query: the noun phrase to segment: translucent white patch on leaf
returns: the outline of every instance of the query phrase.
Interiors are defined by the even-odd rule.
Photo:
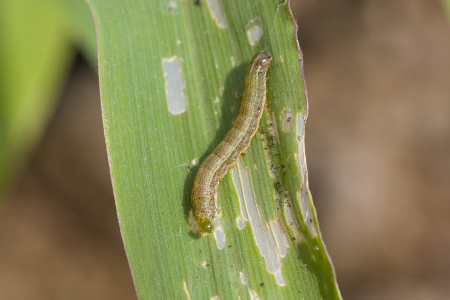
[[[242,185],[240,178],[237,163],[234,168],[232,170],[232,174],[233,180],[236,190],[237,191],[240,205],[240,212],[241,212],[240,216],[238,216],[236,220],[238,229],[242,229],[245,227],[246,223],[249,219],[246,209],[244,200],[244,196],[243,192]]]
[[[255,292],[251,290],[249,290],[250,295],[250,299],[253,300],[261,300],[261,299],[256,292]]]
[[[295,155],[296,160],[301,174],[302,184],[299,192],[298,192],[303,219],[311,233],[314,237],[318,235],[318,230],[314,222],[314,217],[312,212],[312,208],[309,189],[308,176],[308,172],[306,163],[305,146],[305,125],[307,116],[300,112],[297,116],[297,138],[299,145],[299,151]]]
[[[215,229],[213,233],[218,247],[219,249],[223,249],[225,241],[225,234],[220,224],[220,219],[218,216],[215,221]]]
[[[247,285],[248,281],[248,277],[246,273],[242,272],[240,272],[240,276],[241,282],[243,285]]]
[[[184,280],[183,281],[184,290],[186,294],[188,300],[191,300],[192,299],[189,291],[187,286],[187,282],[188,281]]]
[[[283,127],[283,131],[286,132],[291,132],[292,128],[292,112],[290,108],[286,108],[281,112],[281,116]]]
[[[222,28],[226,28],[227,24],[226,21],[225,14],[221,0],[207,0],[208,5],[210,13],[218,26]]]
[[[274,275],[277,281],[278,285],[283,286],[286,284],[282,275],[281,268],[281,258],[275,239],[275,237],[270,225],[266,223],[260,210],[256,203],[249,171],[244,165],[241,159],[238,159],[236,166],[238,167],[232,170],[233,172],[238,174],[238,180],[234,180],[235,176],[233,173],[233,178],[236,187],[242,191],[243,202],[251,225],[256,244],[261,254],[265,259],[268,272]]]
[[[241,216],[237,218],[236,221],[238,229],[240,229],[240,230],[244,228],[246,224],[246,220],[242,217]]]
[[[278,223],[274,221],[273,220],[270,224],[272,231],[273,235],[274,235],[278,250],[281,257],[285,257],[287,253],[287,244],[284,236]]]
[[[252,46],[255,46],[261,38],[263,33],[263,29],[261,25],[257,25],[252,27],[247,30],[247,34],[249,41]]]
[[[179,59],[175,56],[171,58],[164,58],[162,61],[162,65],[164,73],[165,85],[166,98],[168,105],[169,111],[173,114],[178,114],[186,111],[187,104],[186,103],[186,99],[183,90],[184,85],[183,84],[181,69]]]
[[[247,22],[245,28],[249,42],[252,46],[255,46],[261,38],[263,34],[263,29],[261,19],[261,17],[257,17]]]
[[[173,1],[169,2],[166,6],[166,9],[170,11],[171,10],[177,9],[177,3]]]
[[[201,231],[199,226],[197,222],[194,217],[193,210],[194,209],[190,209],[188,216],[188,223],[191,229],[194,233],[200,233]]]
[[[210,299],[212,300],[220,300],[222,299],[218,296],[215,296]]]

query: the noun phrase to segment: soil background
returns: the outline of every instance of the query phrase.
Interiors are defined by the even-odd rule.
[[[342,295],[345,300],[368,299],[402,300],[429,299],[447,299],[450,293],[450,120],[450,23],[439,0],[340,0],[291,0],[299,28],[299,41],[304,55],[305,75],[309,93],[310,109],[306,129],[306,150],[311,189],[323,237],[335,267]],[[0,210],[0,299],[22,300],[83,299],[137,299],[119,231],[104,142],[97,75],[78,57],[56,111],[42,140]]]

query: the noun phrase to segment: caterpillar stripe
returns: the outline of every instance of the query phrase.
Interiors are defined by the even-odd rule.
[[[214,223],[217,212],[217,188],[219,181],[234,164],[242,152],[247,149],[253,136],[256,133],[266,100],[266,74],[269,67],[272,56],[267,52],[262,51],[256,54],[252,59],[248,67],[245,79],[241,106],[238,115],[231,128],[226,135],[223,140],[203,162],[200,167],[195,177],[191,198],[194,217],[200,228],[203,232],[210,233],[214,230]]]

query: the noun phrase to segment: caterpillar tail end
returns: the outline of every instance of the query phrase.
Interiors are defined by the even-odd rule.
[[[208,233],[212,233],[214,230],[214,224],[209,220],[204,220],[199,222],[198,222],[200,229],[204,232]]]

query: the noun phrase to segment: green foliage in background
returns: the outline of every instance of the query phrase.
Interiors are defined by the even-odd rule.
[[[450,0],[442,0],[442,3],[447,14],[447,17],[450,18]]]
[[[83,1],[75,0],[16,0],[12,1],[0,0],[0,197],[3,196],[39,139],[54,109],[57,97],[62,88],[75,54],[73,47],[79,46],[87,58],[95,67],[96,63],[96,50],[95,29],[89,9]]]
[[[134,0],[130,1],[88,0],[97,27],[99,59],[99,73],[106,140],[121,231],[140,299],[255,299],[339,299],[340,295],[320,236],[313,235],[304,221],[299,190],[303,183],[295,156],[300,146],[295,132],[298,113],[306,114],[306,98],[294,23],[286,2],[273,0],[261,1],[213,0],[157,1]],[[274,56],[268,75],[268,107],[274,114],[279,135],[270,151],[277,168],[286,167],[286,176],[280,171],[275,179],[270,176],[263,141],[271,139],[267,109],[262,119],[260,129],[242,160],[249,169],[256,202],[267,224],[277,217],[275,194],[284,202],[285,194],[289,196],[304,241],[295,240],[292,229],[286,231],[290,245],[281,261],[285,286],[281,286],[273,274],[268,272],[265,260],[256,244],[250,222],[240,231],[235,221],[239,214],[239,201],[230,170],[219,186],[221,225],[226,237],[224,248],[220,250],[213,234],[201,236],[192,233],[188,220],[193,177],[200,164],[225,135],[237,114],[247,65],[253,55],[264,48]],[[168,109],[163,61],[175,58],[179,60],[187,109],[183,113],[173,114]],[[282,132],[281,112],[291,107],[293,131]],[[253,47],[246,31],[258,26],[263,30],[262,38]],[[312,213],[306,220],[318,228],[313,208]],[[247,275],[248,282],[242,279],[241,272]],[[284,227],[291,229],[283,216]]]

